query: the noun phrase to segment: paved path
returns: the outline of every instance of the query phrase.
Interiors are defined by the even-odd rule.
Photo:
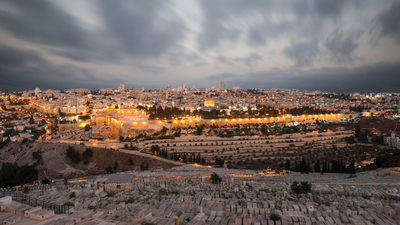
[[[142,153],[138,151],[122,149],[118,149],[118,151],[129,154],[145,157],[161,161],[169,163],[176,165],[184,165],[184,163],[179,162],[167,159],[153,155]]]

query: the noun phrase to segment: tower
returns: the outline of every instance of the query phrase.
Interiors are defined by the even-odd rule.
[[[119,84],[118,87],[118,91],[121,93],[125,91],[125,85],[121,84]]]

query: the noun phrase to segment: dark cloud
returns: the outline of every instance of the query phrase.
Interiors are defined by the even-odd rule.
[[[16,68],[24,66],[32,62],[34,63],[37,62],[44,62],[40,55],[33,51],[25,51],[14,48],[4,45],[0,45],[0,67],[10,69],[16,69]]]
[[[337,83],[335,79],[345,81],[344,74],[354,77],[359,76],[366,79],[360,81],[352,80],[354,87],[360,89],[366,88],[379,89],[382,82],[394,90],[392,83],[386,83],[389,78],[397,68],[395,63],[387,63],[366,65],[353,69],[338,67],[303,71],[304,67],[313,68],[316,60],[326,65],[341,65],[352,66],[353,61],[365,58],[370,62],[390,60],[380,54],[386,50],[395,57],[394,49],[400,46],[400,2],[377,3],[361,0],[348,1],[314,0],[295,1],[287,0],[240,0],[186,1],[178,4],[192,4],[193,13],[198,13],[193,21],[183,21],[182,17],[191,19],[187,12],[180,12],[184,6],[174,8],[177,3],[170,0],[90,1],[84,2],[89,6],[80,10],[90,10],[90,13],[78,17],[60,4],[48,0],[26,1],[5,0],[0,2],[0,35],[5,39],[0,39],[0,64],[1,88],[59,88],[84,87],[95,88],[115,86],[120,82],[128,83],[130,79],[154,86],[167,75],[171,83],[180,83],[188,75],[183,73],[167,74],[179,66],[178,71],[189,71],[190,67],[209,71],[213,69],[242,71],[238,76],[228,77],[236,86],[249,85],[261,85],[266,76],[270,84],[275,84],[279,86],[315,89],[329,88],[337,90],[347,90],[347,84]],[[279,65],[286,65],[289,60],[294,62],[294,67],[274,69],[266,73],[245,73],[263,68],[262,57],[268,58],[276,56],[280,58],[287,57]],[[78,67],[84,65],[90,69],[99,64],[104,64],[137,72],[130,76],[116,76],[99,73]],[[368,40],[367,34],[397,40],[396,44],[375,42],[376,46],[369,46],[359,39]],[[367,76],[373,72],[386,77],[385,82],[374,80],[377,86],[370,86],[374,78]],[[52,54],[70,59],[74,65],[59,65],[62,60],[51,58]],[[377,57],[356,55],[360,52],[376,50]],[[147,72],[148,77],[142,78],[139,70]],[[10,41],[8,34],[12,35],[18,41]],[[204,77],[196,77],[198,82],[204,81]],[[354,17],[363,22],[347,20]],[[23,45],[19,45],[18,40],[24,40]],[[81,21],[83,17],[92,23]],[[23,50],[25,49],[38,49],[41,51]],[[46,61],[40,54],[46,55]],[[371,4],[380,5],[374,8]]]
[[[246,88],[280,88],[327,91],[352,93],[353,92],[393,92],[400,93],[400,88],[398,84],[400,81],[400,62],[393,63],[383,62],[363,66],[351,69],[343,67],[303,70],[295,69],[287,70],[277,69],[273,69],[267,72],[262,72],[246,74],[233,74],[229,73],[212,75],[207,78],[212,82],[223,81],[229,86],[238,86]]]
[[[184,37],[185,25],[183,21],[176,16],[168,6],[169,1],[145,1],[113,2],[101,1],[96,4],[99,9],[100,18],[105,22],[104,27],[87,29],[83,26],[81,21],[66,12],[50,1],[41,0],[36,2],[12,1],[6,3],[17,10],[17,14],[4,11],[0,12],[0,25],[19,38],[31,42],[37,43],[51,47],[50,51],[55,54],[78,61],[105,61],[117,63],[128,57],[137,58],[158,57],[177,45]]]
[[[216,59],[219,62],[227,65],[234,66],[234,65],[239,66],[245,65],[248,67],[252,67],[252,65],[262,59],[261,55],[260,55],[256,53],[251,53],[249,56],[245,57],[229,57],[221,56]]]
[[[128,2],[118,2],[100,1],[100,13],[105,22],[110,35],[115,38],[121,48],[120,50],[132,57],[138,57],[159,56],[175,46],[184,38],[184,32],[186,28],[184,22],[171,11],[169,5],[171,1],[160,0],[156,1],[146,1],[137,0]]]
[[[357,32],[347,32],[345,35],[344,33],[337,30],[335,30],[328,36],[324,43],[324,46],[329,50],[331,54],[331,58],[335,61],[340,63],[347,62],[351,61],[357,58],[354,54],[354,51],[359,48],[359,44],[356,42],[361,35],[361,32],[355,33]]]
[[[0,24],[14,35],[21,39],[31,42],[60,47],[70,47],[85,48],[89,45],[91,40],[89,35],[78,24],[75,18],[64,12],[50,1],[43,0],[39,1],[9,1],[2,3],[9,5],[18,12],[12,13],[5,11],[1,11],[0,16]]]
[[[397,1],[393,3],[393,4],[388,10],[384,12],[379,16],[377,21],[381,28],[381,30],[380,34],[383,36],[390,36],[396,39],[397,42],[400,43],[400,2]]]
[[[312,41],[308,42],[305,42],[293,43],[289,46],[284,49],[283,53],[288,57],[294,61],[296,63],[295,66],[299,67],[306,66],[310,65],[316,57],[319,51],[317,41]]]
[[[0,89],[4,90],[15,89],[34,89],[35,87],[39,87],[43,89],[61,89],[80,88],[80,87],[97,89],[101,87],[117,86],[122,80],[116,77],[111,76],[107,74],[94,74],[91,70],[77,67],[69,64],[63,65],[56,65],[49,62],[40,57],[40,55],[32,51],[26,51],[4,46],[0,46],[0,80],[2,81],[0,84]]]

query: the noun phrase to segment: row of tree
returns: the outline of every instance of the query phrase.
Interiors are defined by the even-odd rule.
[[[342,159],[338,160],[331,160],[330,163],[327,161],[321,163],[318,159],[314,164],[314,172],[331,173],[349,173],[354,174],[355,172],[355,162],[353,159],[351,162],[346,168],[346,166],[345,162]],[[309,173],[311,169],[310,167],[310,163],[308,162],[303,158],[298,165],[297,161],[296,160],[294,171],[304,173]],[[285,165],[285,169],[287,170],[291,170],[291,163],[289,159],[287,159]],[[331,164],[332,166],[329,165]]]

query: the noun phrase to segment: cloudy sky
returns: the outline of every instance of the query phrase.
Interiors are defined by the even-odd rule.
[[[156,0],[98,1],[82,0],[54,1],[37,0],[33,1],[3,0],[0,4],[0,90],[33,89],[37,87],[44,89],[57,89],[84,88],[95,89],[111,87],[115,89],[120,82],[128,88],[165,88],[168,83],[173,87],[186,83],[190,86],[209,87],[223,81],[228,86],[238,86],[246,88],[295,88],[299,89],[344,92],[400,92],[400,1],[336,0],[303,0],[299,1],[285,0],[268,1],[264,0]]]

